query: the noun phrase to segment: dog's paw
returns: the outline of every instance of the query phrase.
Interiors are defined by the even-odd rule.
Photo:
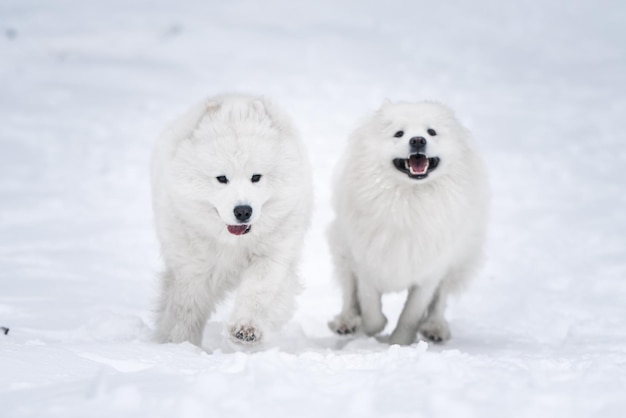
[[[262,333],[260,329],[255,325],[251,323],[244,324],[240,324],[236,325],[230,327],[230,333],[232,340],[240,344],[252,345],[260,343],[262,337]]]
[[[361,317],[354,315],[345,315],[339,314],[332,320],[328,322],[328,327],[334,332],[340,335],[348,335],[356,333],[358,331],[361,324]]]
[[[419,333],[426,339],[432,342],[437,343],[442,343],[448,341],[451,337],[451,333],[448,325],[445,320],[439,321],[428,321],[428,320],[419,326]]]

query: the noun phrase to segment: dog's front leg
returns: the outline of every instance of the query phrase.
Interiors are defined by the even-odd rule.
[[[381,292],[379,291],[366,280],[358,280],[357,289],[359,304],[361,310],[362,328],[364,333],[370,336],[376,335],[384,329],[387,323],[387,319],[382,312]]]
[[[329,234],[332,251],[335,270],[334,274],[341,287],[343,300],[341,312],[327,323],[330,329],[340,335],[354,334],[360,328],[361,322],[361,311],[358,298],[357,289],[357,278],[352,268],[352,262],[348,255],[348,251],[345,244],[335,231],[335,228],[331,228],[332,233]]]
[[[406,302],[395,329],[392,333],[390,339],[390,344],[409,345],[415,341],[420,323],[423,318],[436,290],[436,285],[430,284],[422,286],[412,286],[409,290]]]
[[[294,309],[294,301],[298,288],[297,278],[291,266],[291,260],[282,258],[277,260],[261,256],[253,257],[251,264],[243,274],[240,286],[236,294],[234,310],[228,328],[231,338],[236,342],[246,344],[256,344],[262,341],[265,333],[269,330],[277,328],[290,319]]]

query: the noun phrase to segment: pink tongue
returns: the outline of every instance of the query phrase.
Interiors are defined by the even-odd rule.
[[[426,156],[419,154],[414,154],[409,157],[410,170],[412,174],[423,174],[427,171],[428,167],[428,160]]]
[[[227,228],[230,233],[236,235],[241,235],[245,233],[249,227],[248,225],[228,225]]]

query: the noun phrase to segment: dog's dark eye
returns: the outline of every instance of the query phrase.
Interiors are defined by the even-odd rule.
[[[223,184],[227,184],[228,183],[228,179],[227,177],[222,175],[223,176],[217,176],[216,178],[218,181],[219,182]]]
[[[262,176],[263,175],[258,174],[254,174],[251,178],[251,182],[254,183],[259,182]]]
[[[404,135],[404,131],[397,131],[394,135],[394,137],[399,138],[403,136]]]
[[[437,134],[437,132],[433,129],[431,128],[427,130],[427,133],[431,136],[436,136]]]

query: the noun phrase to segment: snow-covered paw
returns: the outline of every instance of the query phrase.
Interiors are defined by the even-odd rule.
[[[348,335],[353,334],[357,332],[360,326],[361,322],[361,318],[356,315],[345,315],[341,314],[336,316],[333,320],[329,321],[328,325],[331,330],[332,331],[340,335]]]
[[[448,325],[446,321],[442,320],[443,321],[427,321],[420,325],[419,331],[422,336],[426,339],[432,342],[437,343],[442,343],[448,341],[451,337],[451,333]]]
[[[257,344],[261,341],[262,337],[262,333],[257,326],[250,323],[242,325],[236,325],[231,327],[230,330],[231,337],[235,342],[248,345]]]

